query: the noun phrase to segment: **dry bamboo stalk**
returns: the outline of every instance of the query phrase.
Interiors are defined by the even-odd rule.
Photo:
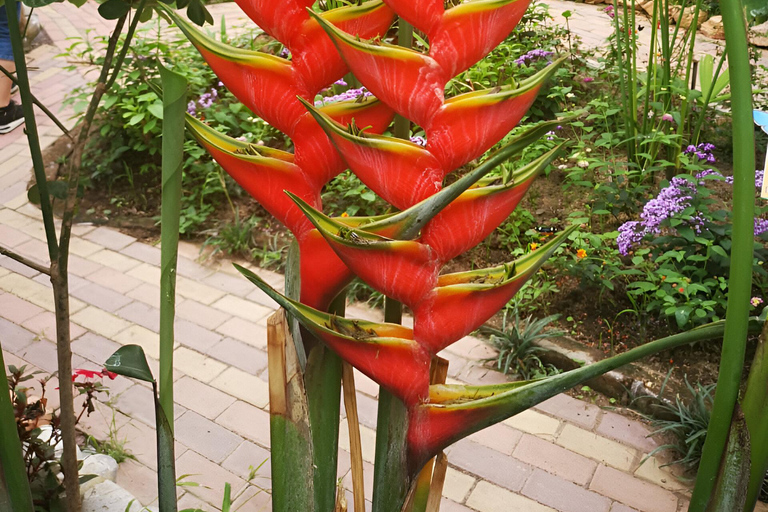
[[[352,475],[354,512],[365,512],[364,481],[364,476],[362,456],[362,451],[359,420],[358,416],[353,367],[344,360],[342,363],[342,377],[345,409],[346,411],[350,442],[351,469]]]

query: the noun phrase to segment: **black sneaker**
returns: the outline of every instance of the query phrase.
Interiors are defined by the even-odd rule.
[[[21,106],[17,104],[12,100],[11,100],[8,106],[4,108],[0,108],[0,134],[8,133],[24,123],[24,115]]]

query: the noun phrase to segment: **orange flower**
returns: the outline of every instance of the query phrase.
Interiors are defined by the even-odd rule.
[[[532,251],[537,249],[539,246],[539,244],[535,242],[534,242],[530,244],[530,248]]]
[[[342,217],[349,217],[349,215],[346,211],[342,213],[341,216]]]
[[[586,250],[582,249],[579,249],[576,254],[577,258],[582,259],[586,257],[587,255],[587,254]]]
[[[682,287],[681,287],[677,290],[681,293],[685,292],[684,291],[684,288]]]

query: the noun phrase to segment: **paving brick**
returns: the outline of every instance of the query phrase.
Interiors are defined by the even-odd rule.
[[[84,309],[72,315],[72,321],[89,330],[108,338],[112,338],[119,333],[127,328],[132,327],[130,323],[110,313],[105,312],[93,306],[89,306]]]
[[[79,277],[89,277],[105,267],[99,264],[73,254],[70,254],[69,259],[68,269],[70,273]]]
[[[358,417],[360,424],[375,430],[377,423],[378,405],[377,401],[363,394],[358,391],[356,394]],[[342,397],[341,406],[341,413],[343,418],[347,418],[347,414],[343,398]]]
[[[183,345],[201,352],[207,352],[222,339],[222,336],[191,322],[181,319],[176,319],[174,326],[174,334],[177,341]]]
[[[251,485],[233,502],[233,510],[237,510],[237,512],[268,512],[273,510],[271,496],[270,492],[259,488],[257,485]]]
[[[212,307],[252,322],[256,322],[272,313],[274,310],[240,298],[229,295],[227,295],[213,303]]]
[[[102,267],[101,269],[87,276],[87,279],[95,283],[120,293],[125,294],[142,284],[142,281],[131,277],[126,274],[107,267]]]
[[[201,486],[191,486],[185,487],[189,493],[209,503],[220,503],[223,496],[225,484],[230,483],[232,495],[236,496],[245,486],[246,482],[237,476],[192,450],[188,450],[177,459],[176,470],[177,475],[192,475],[185,481],[196,482]]]
[[[37,339],[35,334],[15,324],[4,319],[0,318],[0,340],[3,350],[16,354],[32,343]]]
[[[653,439],[648,437],[651,431],[647,426],[640,422],[612,412],[604,411],[597,428],[596,433],[616,440],[634,447],[645,453],[649,453],[655,449],[658,445]]]
[[[252,375],[257,375],[267,367],[267,354],[263,351],[241,342],[230,338],[225,338],[207,351],[208,355],[228,364],[236,367]]]
[[[375,454],[376,433],[373,429],[360,425],[360,434],[362,450],[362,457],[365,462],[373,463]],[[344,420],[340,423],[339,432],[339,447],[348,452],[350,451],[350,440],[348,422]]]
[[[16,353],[18,356],[42,370],[48,373],[53,373],[58,371],[58,362],[56,348],[54,343],[44,340],[32,342]],[[72,360],[72,368],[79,368],[83,367],[84,359],[74,354]]]
[[[228,303],[227,297],[223,291],[217,289],[181,276],[177,276],[176,288],[177,294],[185,298],[194,300],[206,305],[210,305],[220,299]]]
[[[446,449],[448,459],[451,464],[476,475],[493,483],[514,491],[519,491],[530,474],[532,470],[530,466],[518,460],[476,443],[467,440],[463,440]]]
[[[30,240],[29,236],[18,230],[4,225],[0,225],[0,240],[2,240],[4,246],[11,249],[20,245]]]
[[[255,472],[255,477],[250,481],[261,488],[271,488],[271,471],[270,452],[264,448],[249,441],[245,441],[240,445],[222,462],[221,466],[247,481],[251,472],[251,467]]]
[[[107,227],[98,227],[86,234],[83,238],[102,246],[115,251],[119,251],[129,245],[136,241],[134,237],[129,236]]]
[[[125,441],[125,446],[130,453],[142,464],[153,470],[157,469],[157,449],[155,429],[139,421],[133,421],[119,429],[119,434]],[[178,460],[184,453],[188,451],[184,445],[177,441],[175,443],[175,454]],[[177,475],[182,476],[186,472],[179,472],[177,466]],[[201,473],[200,470],[195,473]]]
[[[627,471],[631,468],[637,454],[636,450],[570,424],[566,424],[557,440],[558,444],[569,450],[622,470]]]
[[[561,425],[560,421],[544,414],[538,412],[532,409],[528,409],[504,421],[503,423],[516,429],[549,440],[554,440]]]
[[[451,467],[447,467],[445,481],[443,489],[443,496],[458,503],[463,503],[476,483],[476,478]]]
[[[154,332],[159,332],[160,313],[158,309],[139,301],[135,301],[115,311],[115,314],[124,319],[139,325]]]
[[[39,274],[37,271],[18,262],[17,261],[5,256],[0,256],[0,268],[6,269],[16,274],[19,274],[26,277],[33,277]]]
[[[135,242],[125,247],[121,251],[122,254],[149,264],[155,266],[159,266],[161,261],[161,253],[159,248],[140,242]]]
[[[228,314],[217,310],[193,300],[188,299],[177,302],[176,311],[177,317],[182,318],[201,326],[207,329],[214,330],[232,317]]]
[[[627,506],[623,504],[618,502],[614,502],[610,510],[610,512],[639,512],[635,509]]]
[[[44,311],[43,309],[27,301],[22,299],[11,293],[2,293],[0,296],[0,316],[17,324],[20,324]]]
[[[267,344],[267,334],[266,327],[237,317],[228,320],[214,330],[224,335],[238,340],[263,350],[266,350]]]
[[[175,421],[175,436],[180,442],[214,462],[221,463],[243,442],[242,438],[204,417],[192,411],[187,411]]]
[[[209,383],[226,369],[226,365],[222,363],[197,352],[184,347],[177,347],[174,352],[174,366],[182,372],[202,382]]]
[[[77,237],[72,237],[70,241],[70,253],[83,258],[88,258],[92,256],[103,249],[100,245],[91,242]],[[92,260],[95,262],[100,262],[97,260]]]
[[[642,512],[677,512],[677,497],[669,491],[657,486],[607,466],[599,465],[589,488],[594,491],[634,508]]]
[[[142,262],[128,271],[127,270],[127,275],[153,285],[159,285],[161,274],[159,267]]]
[[[231,395],[258,407],[263,408],[267,406],[269,399],[268,384],[264,381],[239,369],[230,367],[223,372],[211,382],[213,386]]]
[[[440,511],[443,512],[472,512],[472,510],[463,505],[459,504],[452,500],[445,497],[441,498]]]
[[[270,413],[242,401],[237,401],[216,419],[216,422],[226,428],[264,447],[269,448],[270,444]]]
[[[372,500],[372,497],[374,484],[373,480],[374,470],[373,464],[364,461],[363,466],[364,478],[363,476],[364,492],[364,498],[367,500]],[[347,460],[342,461],[346,468],[344,473],[338,472],[337,474],[340,479],[341,477],[341,483],[345,489],[350,490],[353,488],[353,483],[349,459],[349,455],[346,451],[342,450],[339,458],[343,457]],[[348,503],[354,503],[354,497],[350,491],[350,497],[352,498]]]
[[[469,436],[468,439],[504,454],[511,455],[522,435],[522,433],[503,424],[497,424],[486,428]]]
[[[201,280],[210,275],[214,272],[214,269],[205,266],[186,258],[179,258],[177,264],[177,269],[178,275],[196,280]]]
[[[118,442],[122,442],[126,439],[122,432],[126,425],[130,424],[131,418],[115,410],[109,406],[97,400],[94,403],[95,410],[89,414],[87,413],[82,417],[78,423],[78,428],[100,441],[108,440],[112,435]],[[112,384],[118,380],[110,381],[108,385],[112,393]],[[127,381],[124,377],[122,380]],[[126,450],[130,453],[130,449]]]
[[[142,347],[146,355],[155,359],[159,359],[159,335],[141,326],[133,325],[111,338],[122,345],[138,345]]]
[[[589,483],[596,468],[597,463],[585,457],[574,453],[554,444],[531,435],[525,433],[513,453],[516,458],[553,474],[580,485],[585,485]]]
[[[665,488],[675,491],[683,490],[687,488],[673,473],[671,467],[660,467],[659,460],[655,457],[648,457],[633,474],[638,477]]]
[[[254,285],[238,273],[238,275],[233,275],[222,272],[215,272],[202,280],[203,283],[218,289],[244,298],[256,289]],[[275,303],[271,300],[263,302],[256,299],[259,304],[270,307]]]
[[[130,493],[144,506],[148,506],[154,503],[157,498],[157,475],[155,471],[134,460],[129,459],[119,464],[117,474],[116,483]]]
[[[159,286],[146,283],[143,283],[136,288],[130,291],[127,295],[132,298],[138,300],[155,308],[160,308],[160,295]]]
[[[214,419],[236,401],[230,396],[223,393],[212,387],[187,376],[185,376],[175,383],[174,388],[174,398],[177,403],[209,419]]]
[[[522,494],[541,503],[552,507],[561,512],[609,512],[612,501],[601,495],[587,490],[569,481],[536,468],[522,490]]]
[[[47,311],[43,311],[37,315],[21,323],[23,327],[38,335],[39,338],[43,338],[55,342],[56,340],[56,318],[54,313]],[[70,340],[75,340],[86,332],[83,328],[75,324],[70,323]]]
[[[471,336],[466,336],[445,349],[447,351],[470,360],[481,360],[487,358],[496,356],[496,351],[489,347],[486,343],[479,339]]]
[[[537,512],[558,512],[551,508],[497,486],[485,481],[481,481],[477,485],[466,502],[468,506],[481,512],[507,512],[514,511]]]
[[[127,272],[139,266],[141,262],[132,258],[130,258],[119,253],[108,249],[102,249],[102,250],[90,255],[83,255],[88,259],[95,262],[118,271]]]
[[[123,294],[97,284],[92,283],[70,291],[71,295],[82,300],[87,303],[109,312],[114,312],[132,302],[131,298],[126,297]]]
[[[140,421],[154,429],[155,423],[155,414],[153,393],[151,389],[139,384],[135,384],[118,395],[114,398],[114,402],[116,409],[127,416]],[[174,412],[174,416],[178,417],[187,410],[175,403]]]
[[[564,394],[559,394],[537,405],[536,409],[566,420],[581,426],[587,429],[591,429],[595,427],[600,411],[599,407],[568,396]]]
[[[379,389],[380,389],[378,384],[367,376],[361,373],[355,369],[354,372],[355,383],[356,389],[359,393],[363,393],[369,396],[374,398],[378,397]]]

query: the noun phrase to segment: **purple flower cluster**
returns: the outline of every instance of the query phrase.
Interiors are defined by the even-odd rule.
[[[625,223],[618,230],[617,244],[620,253],[626,256],[633,245],[640,242],[648,234],[658,234],[661,230],[661,225],[664,221],[681,212],[691,205],[692,200],[697,191],[696,185],[683,178],[676,177],[671,180],[669,185],[661,190],[658,196],[646,203],[641,214],[641,221],[633,221]],[[703,228],[701,215],[696,215],[691,221],[692,227],[698,232]]]
[[[418,136],[412,136],[411,138],[410,136],[410,141],[421,146],[426,146],[427,141],[424,137]]]
[[[373,95],[364,87],[357,89],[350,89],[341,93],[340,94],[328,97],[323,97],[322,99],[315,101],[315,106],[320,107],[326,104],[349,100],[354,100],[361,97],[364,98]]]
[[[281,50],[280,55],[280,56],[287,59],[291,57],[291,53],[289,49],[286,47],[285,47]]]
[[[554,52],[539,49],[531,50],[514,61],[517,64],[521,66],[534,61],[542,59],[547,59],[548,63],[552,62],[551,58],[554,54]]]
[[[714,163],[716,160],[712,153],[715,148],[714,144],[708,143],[702,143],[697,146],[689,145],[684,151],[685,154],[693,154],[700,160],[705,160],[709,163]]]
[[[662,222],[681,212],[691,205],[692,201],[698,190],[696,184],[683,178],[674,177],[668,186],[661,190],[658,196],[646,203],[641,214],[641,221],[630,221],[621,225],[618,230],[617,244],[620,253],[625,256],[633,246],[641,242],[646,235],[660,233]],[[712,169],[707,169],[695,175],[699,185],[704,185],[703,179],[707,176],[719,177],[729,184],[733,183],[733,176],[724,177],[719,171]],[[699,211],[688,221],[690,226],[699,234],[704,226],[704,216]],[[768,219],[754,218],[754,236],[758,236],[768,231]],[[758,190],[762,187],[764,176],[764,170],[755,170],[755,185]],[[710,144],[700,149],[694,147],[694,151],[711,151],[715,147]]]
[[[196,116],[198,106],[204,109],[210,108],[217,99],[218,99],[219,95],[217,88],[211,88],[211,90],[201,95],[197,101],[190,101],[188,104],[187,111],[191,116]],[[222,87],[224,86],[223,82],[219,81],[216,87]]]

